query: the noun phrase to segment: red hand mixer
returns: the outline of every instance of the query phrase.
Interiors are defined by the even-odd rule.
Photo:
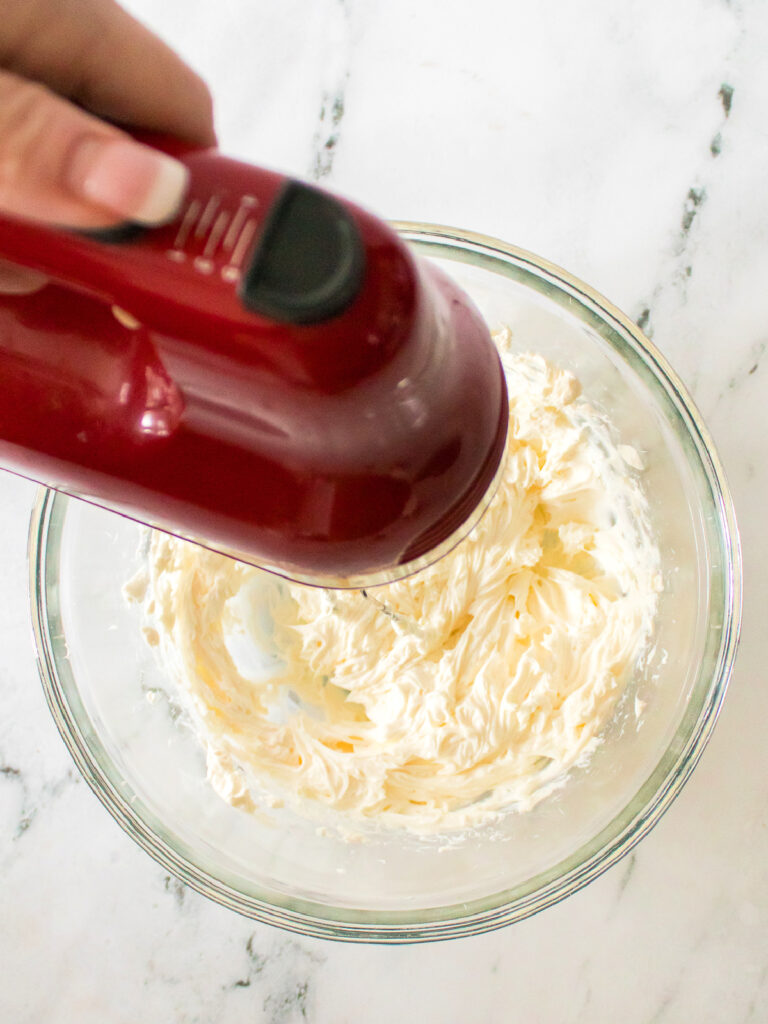
[[[400,577],[439,556],[469,530],[492,493],[505,442],[508,411],[503,373],[486,325],[465,294],[436,267],[415,257],[389,226],[347,201],[278,174],[156,137],[151,143],[182,160],[191,172],[188,193],[175,221],[154,229],[125,224],[113,230],[78,232],[0,216],[0,258],[46,273],[50,283],[33,295],[0,296],[0,463],[27,477],[298,580],[332,586],[360,586]]]

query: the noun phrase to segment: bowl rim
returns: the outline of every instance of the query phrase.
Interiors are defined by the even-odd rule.
[[[355,942],[400,943],[431,941],[480,934],[526,918],[578,891],[620,860],[652,829],[680,792],[695,767],[713,731],[730,679],[740,636],[742,604],[742,572],[740,540],[731,496],[722,466],[711,437],[685,387],[659,350],[626,315],[591,287],[558,266],[525,250],[485,235],[445,226],[401,221],[392,225],[405,240],[437,248],[450,244],[495,262],[512,264],[549,279],[556,288],[569,292],[611,326],[616,326],[669,395],[687,429],[711,489],[724,558],[725,597],[719,643],[711,680],[693,725],[681,720],[668,746],[631,801],[606,824],[603,829],[566,858],[520,885],[468,903],[414,911],[388,912],[352,910],[294,898],[280,906],[236,890],[203,869],[158,835],[136,808],[140,801],[128,801],[95,755],[63,688],[49,626],[49,568],[57,516],[66,507],[67,497],[42,486],[31,513],[28,546],[31,609],[38,670],[51,714],[65,745],[86,782],[124,831],[166,870],[203,895],[250,918],[307,936]],[[654,782],[665,764],[662,785]],[[684,743],[680,743],[680,731],[686,731]],[[569,870],[559,870],[570,861]]]

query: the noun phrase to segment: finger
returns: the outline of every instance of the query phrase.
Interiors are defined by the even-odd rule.
[[[188,174],[182,163],[134,141],[128,135],[88,114],[39,85],[0,70],[0,212],[76,227],[97,227],[128,220],[149,224],[163,223],[177,212],[185,191]]]
[[[0,260],[0,294],[21,295],[31,294],[41,289],[47,282],[47,278],[38,272],[17,267]]]
[[[0,65],[20,75],[41,82],[102,116],[137,127],[166,132],[207,146],[215,142],[210,94],[205,84],[171,49],[112,0],[3,0],[2,25],[0,29]]]

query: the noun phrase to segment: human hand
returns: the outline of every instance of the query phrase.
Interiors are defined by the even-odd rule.
[[[187,175],[182,163],[141,144],[101,118],[106,117],[125,125],[161,131],[204,145],[215,143],[211,97],[205,84],[165,44],[111,0],[0,0],[0,212],[75,228],[105,227],[128,220],[150,224],[163,222],[175,214],[185,191]],[[43,281],[40,275],[0,261],[0,292],[22,293],[36,290]]]

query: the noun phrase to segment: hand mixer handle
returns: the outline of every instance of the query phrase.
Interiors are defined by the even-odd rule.
[[[215,150],[188,150],[154,139],[184,162],[191,172],[188,193],[178,216],[168,225],[88,234],[0,217],[0,256],[43,272],[55,281],[35,295],[0,298],[0,460],[24,474],[123,511],[143,521],[315,582],[369,583],[394,567],[409,565],[456,539],[491,489],[505,443],[507,412],[503,374],[484,321],[460,289],[434,266],[418,262],[388,225],[350,203],[272,172],[225,158]]]
[[[270,322],[306,325],[321,323],[343,312],[353,302],[362,285],[365,267],[365,245],[351,208],[329,194],[276,173],[227,159],[213,150],[197,150],[161,137],[143,135],[143,139],[183,160],[190,172],[189,191],[172,222],[152,228],[133,223],[86,231],[77,231],[0,215],[0,256],[44,273],[56,281],[131,310],[149,328],[166,329],[170,315],[174,332],[179,331],[179,311],[208,321],[207,326],[220,333],[224,322],[256,333],[260,318]]]

